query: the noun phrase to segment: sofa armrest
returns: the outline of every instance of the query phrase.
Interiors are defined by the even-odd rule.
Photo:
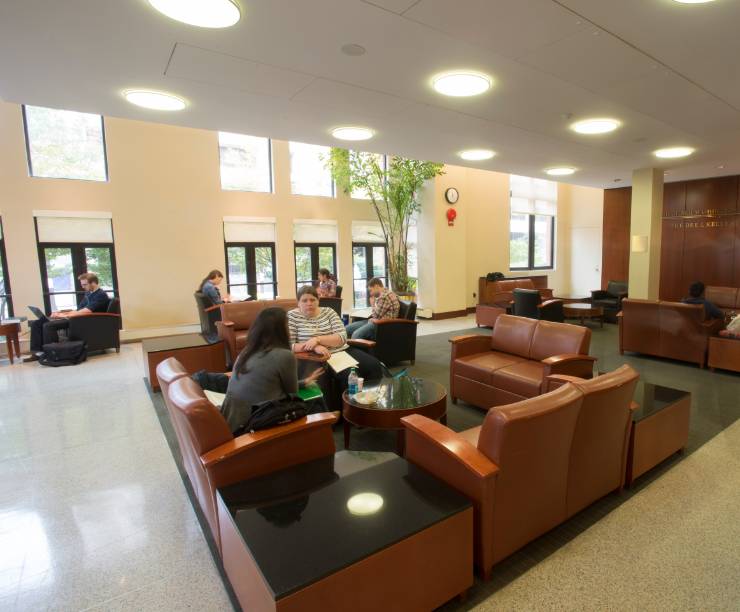
[[[228,328],[233,328],[234,326],[234,322],[229,320],[222,320],[221,323],[223,327]]]
[[[707,335],[716,335],[725,327],[723,319],[710,319],[702,322],[701,326],[703,331]]]
[[[364,339],[351,339],[351,338],[347,340],[347,344],[352,347],[359,348],[368,351],[372,350],[377,344],[375,341]]]
[[[578,382],[583,380],[582,378],[575,376],[571,376],[563,374],[553,374],[546,376],[544,391],[549,392],[554,390],[570,382]]]
[[[468,335],[458,336],[448,339],[452,346],[451,355],[451,360],[453,361],[458,358],[474,354],[486,352],[491,350],[491,340],[490,336],[473,334]]]
[[[206,308],[205,307],[204,312],[220,311],[220,305],[217,304]]]
[[[409,325],[415,326],[419,324],[419,321],[399,318],[391,318],[387,319],[373,320],[374,325],[384,326],[394,324]]]
[[[562,304],[565,302],[561,299],[551,299],[543,301],[540,305],[539,303],[538,307],[540,309],[546,308],[554,304]]]
[[[575,354],[564,354],[550,357],[541,361],[545,365],[544,379],[554,374],[562,374],[576,376],[582,378],[592,378],[594,364],[598,358],[589,355]]]

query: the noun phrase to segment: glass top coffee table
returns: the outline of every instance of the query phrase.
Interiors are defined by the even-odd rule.
[[[585,319],[598,319],[602,328],[603,328],[604,311],[602,307],[593,305],[589,303],[577,302],[570,303],[564,303],[563,308],[564,318],[580,319],[580,324],[584,325]]]
[[[445,387],[433,381],[405,376],[398,378],[386,378],[365,384],[364,391],[375,391],[378,395],[377,400],[371,404],[363,404],[350,397],[347,391],[343,392],[344,441],[345,449],[349,448],[352,424],[359,427],[397,431],[397,453],[402,456],[405,445],[405,433],[400,419],[413,414],[419,414],[446,424],[447,392]]]

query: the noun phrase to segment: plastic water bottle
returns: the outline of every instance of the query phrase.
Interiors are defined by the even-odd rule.
[[[350,397],[355,396],[358,392],[358,375],[356,369],[352,368],[348,378],[348,393]]]

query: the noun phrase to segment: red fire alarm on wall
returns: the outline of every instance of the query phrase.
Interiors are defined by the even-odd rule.
[[[448,208],[446,212],[447,221],[449,226],[454,226],[454,222],[456,218],[457,214],[456,210],[453,208]]]

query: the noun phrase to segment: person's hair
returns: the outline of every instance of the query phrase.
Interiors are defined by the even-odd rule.
[[[335,278],[329,269],[325,268],[321,268],[317,271],[319,275],[327,276],[330,280],[335,280]]]
[[[204,284],[208,281],[218,278],[223,278],[223,273],[217,269],[212,269],[207,275],[200,283],[198,287],[197,292],[202,292]]]
[[[703,282],[699,281],[695,281],[690,285],[689,290],[690,297],[697,298],[701,297],[705,290],[705,286]]]
[[[376,287],[374,286],[384,287],[383,281],[380,278],[376,277],[372,277],[368,282],[368,287]]]
[[[85,280],[89,283],[93,283],[99,286],[99,279],[97,275],[93,273],[88,272],[79,275],[78,278],[79,281]]]
[[[319,299],[318,291],[315,287],[308,285],[304,285],[298,290],[296,299],[300,302],[301,297],[306,294],[309,294],[313,296],[317,299]],[[251,329],[250,332],[251,334]]]
[[[247,373],[247,362],[251,356],[259,352],[268,352],[275,348],[290,348],[286,311],[282,308],[273,307],[265,309],[260,312],[250,327],[245,346],[234,364],[233,372],[235,377]]]

